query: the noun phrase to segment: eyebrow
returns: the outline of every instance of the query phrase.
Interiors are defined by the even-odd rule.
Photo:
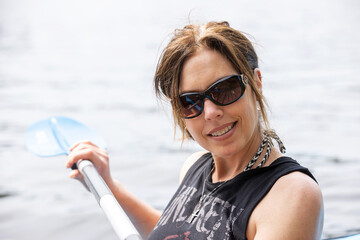
[[[210,84],[203,90],[195,91],[196,90],[184,91],[180,91],[180,88],[179,91],[179,95],[181,95],[187,93],[201,93],[209,89],[210,87],[211,86],[220,80],[221,80],[229,76],[236,75],[237,75],[237,73],[235,74],[229,74],[216,79],[215,81]]]

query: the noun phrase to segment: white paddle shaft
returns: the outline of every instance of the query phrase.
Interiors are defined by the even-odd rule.
[[[142,240],[139,234],[124,211],[119,204],[108,187],[91,162],[87,160],[81,160],[77,162],[77,167],[84,177],[86,184],[95,197],[114,229],[116,233],[121,240]]]

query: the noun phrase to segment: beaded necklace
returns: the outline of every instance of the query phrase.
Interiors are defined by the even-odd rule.
[[[244,170],[243,172],[249,171],[257,161],[264,150],[264,149],[266,145],[266,152],[264,157],[257,167],[257,168],[261,168],[267,160],[271,152],[272,144],[273,146],[271,139],[272,138],[276,140],[282,153],[285,153],[286,150],[282,142],[279,137],[278,137],[274,131],[272,131],[272,137],[269,136],[267,132],[264,133],[264,137],[262,142],[259,147],[256,153],[253,157],[249,162],[247,166]],[[190,222],[191,224],[199,215],[200,210],[202,207],[205,199],[211,195],[228,181],[228,179],[217,186],[209,193],[205,195],[206,194],[204,194],[206,181],[212,173],[214,171],[215,167],[214,162],[211,169],[211,170],[205,179],[203,183],[202,192],[201,196],[192,214]]]

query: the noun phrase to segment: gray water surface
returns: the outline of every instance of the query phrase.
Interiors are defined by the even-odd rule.
[[[360,159],[358,152],[360,129],[360,2],[355,0],[339,0],[211,1],[110,1],[80,0],[76,1],[0,0],[0,240],[45,239],[117,239],[95,200],[81,185],[67,177],[69,170],[64,167],[66,156],[43,159],[28,153],[24,147],[23,134],[27,127],[36,121],[55,115],[64,115],[77,119],[97,131],[107,140],[111,161],[112,175],[138,196],[159,209],[163,209],[177,187],[179,170],[186,157],[201,148],[192,142],[182,143],[173,139],[173,128],[171,114],[166,104],[160,105],[153,94],[152,79],[157,60],[173,29],[181,27],[189,22],[201,23],[212,20],[228,20],[232,26],[253,36],[264,80],[264,93],[271,105],[271,123],[283,140],[290,155],[309,168],[315,175],[323,192],[325,205],[324,238],[334,236],[360,232]]]

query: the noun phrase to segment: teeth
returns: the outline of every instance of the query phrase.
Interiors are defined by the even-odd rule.
[[[224,129],[218,131],[211,134],[211,136],[214,136],[215,137],[223,135],[230,131],[234,126],[234,124],[230,125],[229,126],[224,128]]]

